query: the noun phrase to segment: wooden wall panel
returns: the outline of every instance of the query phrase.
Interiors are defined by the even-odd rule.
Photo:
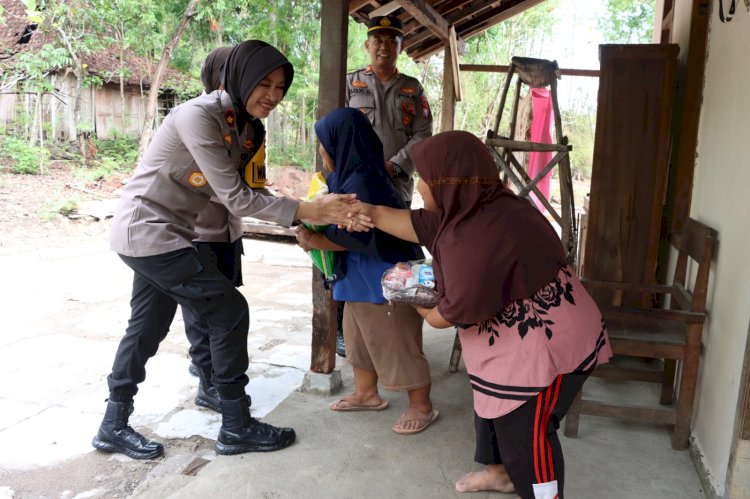
[[[585,245],[586,260],[582,275],[590,279],[626,282],[655,282],[660,229],[669,163],[669,144],[671,116],[675,93],[677,45],[601,45],[600,50],[600,80],[588,224]],[[643,300],[638,296],[597,296],[602,300],[618,305],[624,302],[638,306]]]

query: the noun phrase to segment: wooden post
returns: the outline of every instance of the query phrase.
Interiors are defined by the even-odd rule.
[[[673,141],[666,201],[666,218],[672,233],[679,233],[690,212],[700,116],[702,106],[703,86],[705,71],[710,10],[707,0],[693,0],[692,12],[690,22],[690,31],[684,75],[681,80],[674,113],[672,133]],[[668,249],[665,249],[660,256],[660,262],[667,262]],[[662,248],[668,248],[668,243],[669,234],[664,234]],[[684,53],[686,47],[681,47]]]
[[[348,26],[348,15],[347,2],[323,1],[321,8],[321,30],[320,71],[318,101],[318,118],[322,117],[334,109],[344,105]],[[336,311],[336,303],[332,300],[331,291],[325,289],[319,271],[313,267],[312,276],[313,314],[312,333],[311,371],[326,374],[331,373],[335,366]],[[322,160],[316,153],[316,171],[322,170]]]
[[[454,130],[455,108],[455,93],[451,51],[447,43],[444,50],[444,66],[442,86],[442,100],[441,123],[441,132]]]

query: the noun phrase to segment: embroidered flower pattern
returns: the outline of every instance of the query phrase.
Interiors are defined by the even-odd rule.
[[[499,327],[503,325],[509,328],[517,326],[518,333],[522,339],[528,334],[531,329],[539,329],[544,328],[544,332],[548,339],[552,338],[553,333],[550,328],[555,322],[547,318],[549,310],[560,305],[564,298],[569,304],[576,305],[572,294],[573,287],[569,279],[572,275],[567,268],[562,268],[562,274],[557,277],[538,291],[529,299],[515,301],[505,306],[502,311],[492,318],[479,324],[478,335],[489,334],[488,346],[493,346],[496,338],[499,338]]]

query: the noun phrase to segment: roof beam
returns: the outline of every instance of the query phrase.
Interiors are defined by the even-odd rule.
[[[509,7],[504,7],[486,12],[474,19],[476,23],[472,29],[466,31],[464,36],[468,37],[525,11],[541,3],[546,0],[523,0],[514,2],[516,3]],[[480,25],[484,28],[480,30],[476,30]]]
[[[408,12],[412,17],[418,21],[438,37],[442,43],[447,43],[449,39],[449,22],[443,17],[432,7],[424,0],[396,0],[404,10]]]
[[[440,11],[444,15],[450,12],[447,19],[449,25],[457,25],[465,20],[473,17],[494,5],[485,1],[487,0],[462,0],[461,2],[445,4],[446,9]],[[403,45],[404,50],[408,50],[409,48],[419,44],[431,36],[431,32],[426,29],[405,38]],[[421,27],[417,22],[413,21],[409,23],[417,26],[407,31]],[[472,4],[465,8],[457,10],[459,7],[463,7],[468,3]]]
[[[373,0],[350,0],[348,8],[349,8],[349,15],[352,15],[367,5],[370,5],[374,7],[378,7],[378,3]]]
[[[371,19],[375,17],[382,16],[386,16],[399,9],[400,7],[399,3],[394,0],[375,9],[369,13],[369,18]]]
[[[460,22],[454,22],[459,38],[465,40],[483,31],[492,26],[501,22],[543,2],[544,0],[511,0],[503,5],[484,12],[480,15],[466,21],[471,26],[461,30]],[[427,43],[419,47],[415,47],[410,51],[407,50],[408,55],[415,60],[420,60],[425,59],[443,49],[443,42],[436,40],[432,40]]]

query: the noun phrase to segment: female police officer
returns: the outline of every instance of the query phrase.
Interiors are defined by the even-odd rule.
[[[145,362],[156,353],[159,343],[166,335],[178,303],[208,324],[212,365],[212,383],[216,386],[221,400],[222,424],[216,443],[217,453],[224,454],[277,450],[291,445],[296,437],[293,429],[275,427],[258,421],[250,416],[245,390],[248,379],[245,372],[248,367],[247,342],[249,311],[245,299],[215,267],[202,265],[193,246],[195,220],[213,195],[234,215],[255,217],[289,226],[296,219],[314,219],[326,223],[347,224],[351,197],[331,196],[314,203],[306,203],[254,193],[241,179],[237,171],[253,142],[251,121],[267,117],[284,96],[293,80],[293,67],[279,51],[264,42],[248,40],[233,48],[224,66],[222,81],[225,90],[197,97],[173,109],[160,127],[123,192],[121,202],[112,224],[111,247],[134,272],[130,321],[118,348],[111,373],[108,377],[109,397],[104,418],[92,443],[95,448],[110,452],[119,452],[138,459],[155,458],[163,453],[163,445],[148,440],[128,425],[128,419],[133,410],[133,398],[145,376]]]

